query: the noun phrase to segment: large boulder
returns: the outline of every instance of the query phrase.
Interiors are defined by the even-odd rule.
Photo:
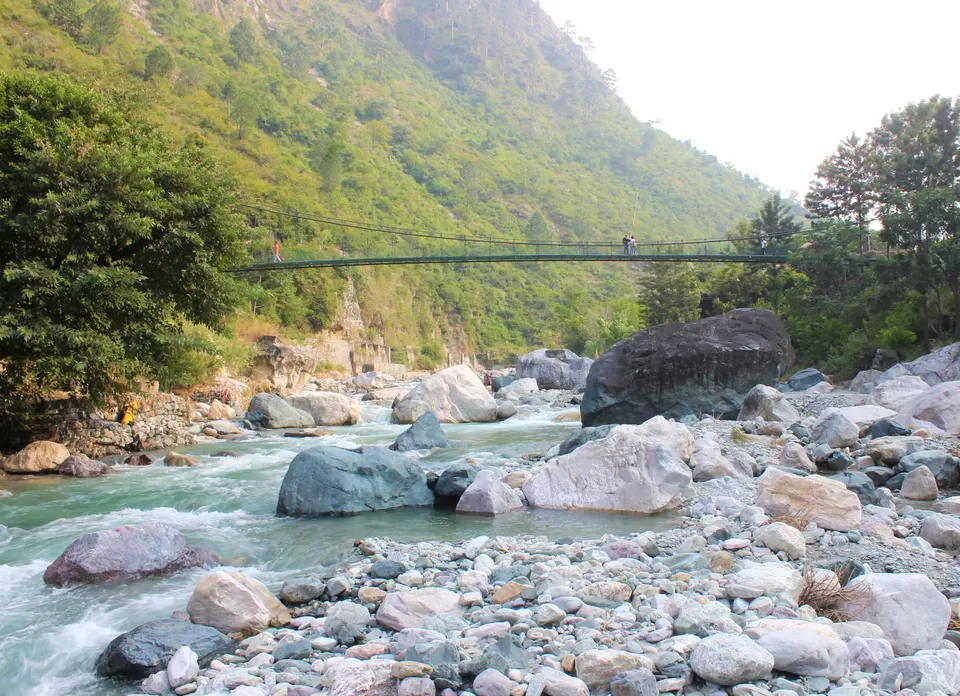
[[[389,449],[402,452],[412,450],[425,450],[437,448],[445,448],[450,445],[440,425],[439,419],[433,412],[428,412],[421,415],[412,426],[398,436]]]
[[[859,620],[873,623],[880,627],[897,655],[913,655],[916,651],[934,649],[939,646],[951,618],[951,610],[949,602],[926,575],[915,573],[874,573],[856,577],[847,584],[849,599],[839,605],[839,609],[855,616]]]
[[[521,508],[522,504],[518,499],[515,489],[500,480],[492,470],[482,470],[477,475],[475,479],[465,491],[459,500],[456,508],[457,512],[496,516],[512,510]]]
[[[492,396],[471,368],[466,365],[458,365],[438,372],[428,377],[395,404],[393,410],[393,418],[397,423],[412,424],[425,413],[433,412],[441,422],[449,423],[468,422],[492,422],[496,420],[497,405]]]
[[[2,471],[13,474],[31,474],[54,473],[62,462],[70,456],[69,451],[61,444],[49,441],[34,441],[15,454],[2,459]]]
[[[960,380],[960,343],[954,343],[910,362],[895,365],[884,372],[876,381],[877,386],[883,383],[905,375],[911,375],[921,378],[927,385],[933,385]]]
[[[79,478],[86,478],[97,477],[113,473],[115,473],[115,469],[107,463],[92,459],[84,455],[76,455],[67,457],[57,468],[56,473],[66,476],[71,476]]]
[[[756,385],[748,393],[744,399],[737,417],[738,421],[751,421],[759,417],[766,421],[775,421],[789,424],[800,420],[800,415],[794,407],[778,389],[765,385]]]
[[[295,407],[279,396],[263,392],[255,395],[251,401],[246,413],[246,419],[255,427],[269,429],[311,427],[315,425],[312,416],[307,412]]]
[[[479,469],[469,463],[453,463],[441,472],[434,488],[435,495],[439,498],[459,499],[476,478]]]
[[[930,386],[920,378],[912,375],[904,375],[876,385],[870,393],[873,400],[877,405],[895,410],[908,400],[927,390]]]
[[[849,652],[845,643],[841,639],[824,636],[814,630],[781,630],[758,638],[757,644],[773,655],[775,669],[795,675],[811,677],[824,677],[835,681],[845,676],[850,668]]]
[[[560,445],[558,453],[560,455],[568,454],[581,446],[587,442],[606,437],[615,426],[615,423],[601,426],[582,428],[568,436]]]
[[[757,503],[770,515],[781,517],[807,518],[826,530],[849,531],[857,529],[862,519],[862,507],[859,498],[841,482],[820,476],[797,476],[776,468],[769,468],[759,479]]]
[[[57,586],[76,584],[96,584],[128,581],[146,577],[168,575],[190,567],[208,567],[215,564],[217,559],[211,552],[188,544],[184,536],[175,527],[159,522],[153,521],[140,526],[124,526],[114,529],[85,534],[70,544],[66,549],[46,570],[43,577],[46,584]]]
[[[613,428],[606,438],[589,442],[569,454],[556,458],[539,469],[522,488],[531,507],[563,509],[587,509],[645,513],[653,513],[676,508],[693,494],[691,470],[677,452],[690,453],[692,437],[683,425],[689,440],[679,437],[671,446],[655,437],[645,438],[646,424],[639,426],[620,426]]]
[[[278,627],[290,622],[291,616],[275,596],[260,582],[229,569],[213,571],[202,578],[188,601],[187,612],[192,622],[214,628],[225,633],[239,632],[245,634],[260,632],[271,626]]]
[[[170,660],[182,646],[187,646],[196,654],[201,667],[208,665],[214,657],[234,650],[235,641],[214,628],[171,619],[160,619],[143,624],[115,638],[98,658],[95,670],[100,676],[139,680],[165,668]]]
[[[458,617],[463,615],[465,609],[460,603],[460,595],[445,589],[427,588],[402,592],[388,592],[382,601],[376,615],[377,622],[383,627],[396,631],[413,628],[424,628],[430,618],[443,615]]]
[[[960,516],[935,513],[925,517],[922,522],[920,536],[934,547],[945,549],[960,549]]]
[[[826,381],[826,377],[815,368],[810,367],[800,370],[792,375],[786,383],[792,391],[804,391],[822,382]]]
[[[359,421],[360,413],[360,406],[359,401],[338,393],[314,391],[307,391],[288,397],[286,401],[296,408],[309,414],[312,418],[316,426],[327,426],[355,425]]]
[[[960,434],[960,381],[951,381],[937,384],[898,405],[897,421],[908,427],[925,427],[928,423],[951,435]]]
[[[583,358],[568,350],[552,350],[540,349],[527,354],[518,359],[515,372],[518,380],[529,378],[535,379],[540,389],[554,389],[575,390],[582,389],[585,385],[588,373],[594,361],[588,358]]]
[[[584,427],[612,423],[641,423],[658,414],[673,417],[704,413],[729,418],[737,417],[745,394],[757,384],[774,385],[792,363],[794,354],[784,327],[776,314],[767,310],[737,309],[722,317],[714,317],[690,323],[661,325],[642,330],[617,343],[595,362],[589,374],[581,410]]]
[[[539,391],[539,386],[537,380],[531,377],[518,379],[503,387],[498,392],[504,395],[513,394],[520,396],[530,395]]]
[[[928,468],[934,475],[938,487],[948,489],[956,488],[960,483],[960,459],[942,450],[921,450],[902,457],[897,465],[897,472],[908,472],[923,466]]]
[[[907,473],[903,480],[900,491],[901,497],[908,500],[936,500],[938,493],[938,486],[933,472],[927,466],[920,466]]]
[[[368,447],[357,450],[349,450],[333,447],[320,447],[303,451],[293,459],[282,482],[277,509],[278,514],[304,516],[338,515],[411,506],[427,506],[433,504],[433,494],[428,487],[423,469],[413,460],[382,447]]]
[[[818,443],[827,445],[832,448],[848,447],[856,443],[859,437],[859,427],[836,408],[828,408],[821,413],[811,430],[812,439]]]
[[[740,478],[749,478],[753,476],[752,464],[746,463],[748,467],[740,467],[723,455],[719,443],[715,440],[707,438],[695,439],[693,453],[689,464],[693,467],[692,475],[695,482],[701,482],[723,477]]]

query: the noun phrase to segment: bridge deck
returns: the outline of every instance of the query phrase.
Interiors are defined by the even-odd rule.
[[[373,258],[354,258],[348,257],[276,263],[260,263],[230,270],[237,273],[248,272],[277,271],[311,268],[393,265],[478,263],[602,262],[667,262],[728,263],[784,263],[789,259],[783,254],[732,254],[728,253],[706,254],[675,254],[639,252],[631,255],[615,254],[523,254],[389,257]]]

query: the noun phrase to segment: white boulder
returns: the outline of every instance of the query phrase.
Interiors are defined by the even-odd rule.
[[[497,416],[497,405],[493,397],[470,367],[466,365],[458,365],[438,372],[426,378],[415,388],[408,393],[393,406],[393,417],[396,422],[404,424],[413,423],[426,412],[433,412],[441,422],[449,423],[466,422],[494,422]]]
[[[743,569],[726,577],[726,593],[729,598],[753,599],[763,596],[774,597],[795,606],[799,603],[799,597],[804,585],[803,575],[789,565],[780,563],[765,563]]]
[[[895,365],[878,377],[875,383],[878,385],[904,375],[912,375],[920,378],[929,385],[936,385],[942,383],[960,380],[960,343],[954,343],[910,362]]]
[[[819,443],[828,445],[833,448],[848,447],[856,443],[859,437],[859,428],[836,408],[828,408],[821,413],[811,430],[812,439]]]
[[[2,459],[2,470],[8,473],[17,474],[29,474],[54,473],[62,462],[70,456],[69,452],[63,445],[50,441],[34,441],[15,454]]]
[[[842,407],[837,409],[838,412],[856,425],[861,427],[872,423],[880,419],[893,417],[897,412],[879,405],[869,404],[863,405]]]
[[[951,435],[960,434],[960,380],[941,383],[931,387],[898,405],[898,414],[896,420],[907,427],[916,428],[925,427],[929,424]]]
[[[518,379],[502,388],[498,392],[504,395],[513,394],[521,396],[532,394],[539,391],[539,387],[535,378],[530,377]]]
[[[936,500],[938,493],[938,486],[935,476],[926,465],[918,467],[907,473],[902,484],[900,494],[904,499],[913,500]]]
[[[927,390],[930,386],[919,377],[911,375],[905,375],[877,384],[871,392],[872,399],[879,406],[897,410],[904,403],[922,392]]]
[[[460,595],[448,590],[436,588],[427,588],[400,592],[389,592],[382,601],[376,615],[377,621],[381,626],[396,631],[411,628],[424,628],[429,618],[446,614],[458,617],[464,613],[465,609],[460,603]]]
[[[800,420],[800,415],[795,408],[778,389],[765,385],[760,384],[753,387],[744,398],[737,420],[742,421],[751,421],[759,417],[766,421],[775,421],[789,424]]]
[[[296,408],[309,413],[317,426],[324,426],[354,425],[359,421],[360,413],[360,405],[358,401],[341,394],[331,392],[305,391],[287,398],[288,402]]]
[[[781,466],[787,467],[810,473],[817,473],[817,468],[808,455],[805,448],[799,442],[788,442],[781,452],[779,462]]]
[[[755,533],[755,539],[772,551],[784,551],[792,561],[806,556],[806,542],[803,533],[790,525],[780,522],[774,522],[769,524],[761,526]]]
[[[225,569],[212,572],[202,577],[191,596],[187,606],[187,612],[192,622],[212,627],[224,633],[240,632],[246,634],[256,633],[272,626],[283,626],[290,622],[290,614],[262,583],[232,570]]]
[[[621,425],[612,429],[607,437],[589,442],[570,453],[552,460],[539,469],[522,488],[530,506],[559,509],[587,509],[644,513],[648,514],[676,508],[693,493],[691,470],[677,454],[677,449],[686,449],[686,440],[669,446],[645,439],[645,424],[639,426]]]
[[[811,677],[824,677],[835,681],[845,676],[850,667],[849,653],[846,644],[841,640],[824,636],[814,631],[802,630],[774,632],[760,638],[756,643],[773,655],[775,669],[795,675]]]
[[[731,686],[769,677],[775,661],[773,655],[749,638],[726,634],[715,634],[702,639],[692,650],[688,662],[692,670],[701,678],[718,685]]]
[[[496,516],[512,510],[521,508],[522,504],[519,500],[516,490],[499,479],[493,471],[484,469],[480,471],[474,480],[468,487],[460,498],[456,508],[457,512],[485,515]]]

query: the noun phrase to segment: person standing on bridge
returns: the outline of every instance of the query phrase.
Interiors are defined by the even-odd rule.
[[[764,238],[760,240],[760,244],[761,252],[764,256],[765,255],[767,246],[767,240]]]
[[[279,263],[284,262],[280,255],[280,247],[278,239],[275,243],[273,248],[274,256],[274,260],[273,258],[274,263]]]
[[[623,246],[623,255],[630,255],[630,239],[629,235],[625,234],[622,240]]]
[[[636,252],[637,243],[635,238],[632,234],[630,237],[630,254],[635,256]]]

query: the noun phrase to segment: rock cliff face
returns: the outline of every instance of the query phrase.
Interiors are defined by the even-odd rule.
[[[785,329],[776,314],[768,310],[740,309],[726,315],[684,324],[668,324],[642,330],[614,345],[594,363],[588,376],[581,411],[584,427],[614,423],[639,424],[658,414],[671,417],[705,413],[735,419],[746,393],[757,384],[775,385],[793,362],[794,353]]]

